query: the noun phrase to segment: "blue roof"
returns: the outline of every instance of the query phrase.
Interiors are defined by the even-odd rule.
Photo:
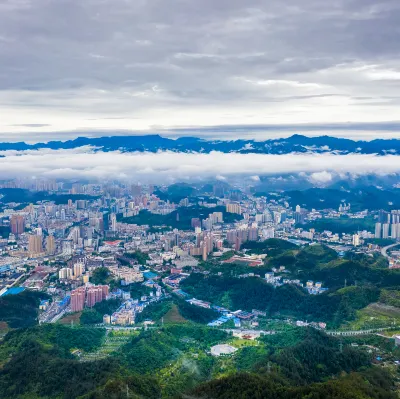
[[[20,293],[24,291],[26,289],[23,287],[12,287],[8,289],[2,296],[11,295],[15,295]]]
[[[9,265],[5,265],[0,267],[0,272],[5,272],[11,270],[11,266]]]
[[[144,271],[143,276],[148,279],[152,279],[158,276],[156,275],[158,274],[156,274],[152,272],[145,272]]]

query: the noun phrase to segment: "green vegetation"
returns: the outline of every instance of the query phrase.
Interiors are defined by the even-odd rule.
[[[31,326],[37,323],[38,310],[41,299],[48,299],[49,297],[47,294],[34,292],[26,290],[16,295],[8,295],[0,297],[0,321],[3,321],[7,323],[9,327],[13,328],[26,327]]]
[[[142,322],[146,320],[151,320],[161,324],[161,318],[164,318],[164,323],[168,323],[172,320],[179,323],[190,321],[197,323],[207,323],[219,316],[216,312],[210,309],[205,309],[194,306],[179,298],[174,298],[174,302],[168,301],[164,301],[152,304],[146,307],[142,312],[137,315],[136,322]]]
[[[39,344],[33,341],[9,361],[0,372],[0,390],[4,399],[19,398],[63,398],[68,399],[80,397],[86,393],[88,398],[111,397],[106,394],[112,392],[120,385],[126,386],[127,382],[135,397],[159,398],[159,390],[153,379],[149,377],[136,376],[122,369],[118,363],[111,359],[91,362],[80,362],[76,360],[59,358],[56,351],[42,349]]]
[[[108,269],[105,267],[99,267],[94,270],[90,279],[93,284],[100,285],[107,284],[109,281],[109,277],[110,273]]]
[[[387,305],[396,307],[400,308],[400,291],[396,289],[386,290],[387,289],[382,289],[380,294],[379,301],[380,302]]]
[[[78,327],[72,328],[56,324],[18,330],[8,333],[0,347],[0,391],[5,399],[20,398],[72,399],[125,398],[128,391],[131,398],[182,398],[186,397],[243,398],[272,397],[280,399],[309,397],[317,399],[322,398],[393,398],[393,378],[383,370],[369,367],[371,357],[364,349],[352,348],[350,340],[345,342],[341,352],[339,340],[325,335],[317,330],[276,324],[277,334],[264,336],[259,341],[250,341],[234,338],[221,330],[208,328],[201,325],[185,323],[167,325],[163,327],[140,332],[130,331],[113,331],[106,335],[104,329]],[[221,343],[229,343],[240,349],[230,357],[214,357],[207,353],[212,346]],[[367,343],[378,346],[382,338],[376,337]],[[354,386],[347,384],[347,376],[351,377]],[[382,345],[391,350],[386,339]],[[339,396],[343,392],[354,396]],[[80,356],[76,350],[83,351]]]
[[[136,260],[140,265],[146,265],[146,261],[150,259],[148,254],[145,253],[139,250],[136,251],[131,253],[129,252],[125,253],[124,255],[129,258]]]
[[[276,256],[288,250],[294,249],[298,249],[298,246],[288,241],[272,238],[273,239],[268,239],[264,241],[259,242],[255,241],[249,241],[245,243],[240,248],[252,254],[262,254],[267,253],[269,257]]]
[[[392,379],[388,373],[383,370],[377,369],[372,369],[364,372],[355,373],[322,383],[318,383],[302,387],[288,386],[275,375],[268,377],[261,375],[243,373],[239,373],[228,377],[212,381],[197,388],[191,392],[191,398],[198,399],[206,397],[216,399],[236,398],[241,399],[262,399],[266,398],[283,399],[301,399],[305,398],[314,399],[353,399],[357,398],[364,399],[393,399],[397,398],[397,394],[393,390],[394,388]]]
[[[170,310],[172,306],[172,302],[170,301],[162,301],[160,302],[151,304],[146,307],[142,312],[137,314],[136,318],[136,322],[142,322],[146,320],[158,321]]]
[[[134,283],[129,285],[129,291],[132,299],[139,299],[143,296],[147,296],[153,291],[152,288],[146,286],[141,283]],[[123,288],[126,290],[126,287]]]
[[[105,329],[98,329],[79,327],[73,328],[58,324],[45,324],[40,326],[36,326],[28,329],[20,329],[9,332],[5,337],[0,348],[0,361],[4,361],[8,355],[22,350],[34,342],[44,349],[49,350],[56,350],[59,357],[71,358],[71,350],[76,349],[80,349],[86,351],[92,351],[100,346],[104,337]]]
[[[198,206],[192,206],[190,207],[181,207],[169,214],[165,215],[154,214],[144,210],[135,216],[124,218],[122,218],[120,214],[118,217],[121,222],[142,225],[148,225],[152,227],[157,226],[169,226],[172,228],[177,228],[185,230],[191,229],[191,222],[192,218],[206,219],[212,212],[223,212],[224,222],[233,222],[241,219],[240,215],[225,212],[225,207],[220,207],[210,208]]]
[[[327,218],[319,219],[307,224],[299,225],[299,227],[308,230],[312,228],[319,232],[325,231],[326,230],[331,231],[334,233],[353,233],[364,230],[370,231],[374,231],[376,221],[372,218],[356,219],[351,219],[347,217],[343,217],[339,218],[335,218],[331,219]]]
[[[89,308],[84,309],[80,317],[80,323],[84,325],[87,324],[95,324],[103,322],[103,315],[107,314],[111,315],[121,304],[121,299],[111,299],[105,301],[99,302],[94,305],[93,308]]]
[[[175,184],[169,185],[166,191],[162,191],[158,190],[155,193],[160,199],[165,201],[169,200],[170,202],[177,203],[181,200],[185,198],[194,196],[198,194],[198,190],[191,186],[187,184],[183,183],[179,183]]]
[[[356,310],[361,309],[370,303],[378,300],[380,291],[373,287],[350,287],[333,292],[316,295],[309,295],[303,288],[293,285],[283,285],[275,288],[259,278],[249,278],[243,279],[221,276],[206,276],[202,274],[193,274],[181,283],[182,287],[185,291],[199,299],[207,300],[224,307],[234,310],[240,309],[249,311],[256,309],[266,311],[270,316],[285,315],[304,319],[327,322],[333,327],[337,327],[345,321],[354,319],[356,315]]]
[[[24,189],[14,188],[4,188],[0,190],[0,194],[5,196],[0,200],[4,203],[8,203],[12,202],[28,204],[31,203],[36,203],[40,201],[54,201],[56,205],[67,204],[69,199],[72,199],[73,201],[80,200],[92,200],[98,198],[98,197],[81,194],[68,194],[62,195],[50,194],[46,192],[35,192]]]
[[[357,311],[352,321],[351,321],[344,326],[345,327],[352,330],[360,330],[382,328],[392,328],[395,326],[400,326],[400,308],[391,306],[380,303],[370,303],[368,306]]]
[[[173,304],[169,311],[164,315],[164,324],[174,324],[187,323],[187,320],[181,315],[179,310],[176,304]]]
[[[207,323],[219,317],[219,314],[213,310],[199,307],[192,305],[185,301],[181,299],[176,299],[175,301],[178,307],[179,312],[183,318],[187,319],[196,323]]]
[[[57,322],[60,324],[67,325],[76,326],[80,324],[80,319],[82,312],[72,312],[74,313],[69,313],[67,314]]]
[[[232,371],[223,373],[224,378],[219,378],[195,388],[191,393],[191,397],[200,398],[204,397],[221,398],[237,397],[242,398],[260,398],[271,397],[284,399],[309,397],[314,398],[371,398],[396,397],[391,393],[394,387],[392,377],[383,370],[365,368],[370,362],[369,354],[352,348],[348,342],[340,352],[338,339],[328,337],[315,330],[286,326],[285,330],[275,335],[263,336],[259,346],[247,347],[237,352],[228,362],[220,360],[214,366],[214,370],[229,367]],[[357,380],[353,388],[347,381],[344,372],[349,374],[353,378],[361,380],[361,389]],[[325,383],[328,377],[343,375]],[[248,373],[236,373],[232,370],[246,371]],[[349,396],[338,396],[338,392],[344,393]],[[360,393],[364,392],[362,396],[353,396]]]
[[[396,333],[394,325],[400,318],[398,289],[400,281],[399,271],[389,270],[381,256],[350,255],[343,259],[338,258],[335,251],[325,246],[311,245],[302,248],[280,240],[268,240],[257,245],[249,244],[249,250],[268,253],[265,265],[251,270],[258,272],[285,265],[284,278],[321,281],[330,288],[328,292],[310,296],[306,290],[296,285],[273,286],[258,277],[232,278],[227,268],[214,259],[200,265],[209,270],[209,274],[193,273],[181,283],[182,289],[197,298],[235,310],[263,310],[268,316],[258,320],[262,329],[276,331],[253,341],[237,338],[218,328],[209,328],[203,325],[220,316],[215,311],[194,306],[177,297],[149,305],[136,319],[140,323],[147,319],[155,321],[155,325],[139,331],[131,329],[112,331],[88,325],[100,322],[105,313],[111,314],[120,304],[119,300],[102,301],[80,315],[81,326],[71,328],[60,323],[23,328],[8,332],[0,344],[0,391],[5,399],[19,398],[73,399],[122,398],[127,397],[127,388],[132,398],[256,398],[273,397],[277,399],[373,399],[394,398],[396,370],[393,361],[400,357],[400,349],[395,347],[393,339],[377,336],[359,336],[337,339],[315,329],[299,327],[287,322],[286,318],[328,322],[328,328],[360,329],[390,327],[389,335]],[[1,298],[8,303],[0,311],[4,313],[5,328],[14,321],[8,316],[17,314],[17,326],[36,322],[38,301],[43,295],[26,292]],[[210,353],[211,346],[225,342],[239,349],[230,356],[213,357]],[[151,290],[139,284],[134,284],[130,286],[132,297],[146,295]],[[97,282],[107,281],[110,276],[100,269]],[[386,367],[370,367],[379,355]],[[220,266],[224,272],[221,276],[214,274]],[[227,265],[236,273],[239,266]],[[18,313],[11,309],[18,307],[25,310]]]
[[[395,243],[396,241],[392,239],[374,238],[372,239],[368,239],[364,240],[365,244],[374,244],[383,247],[390,245]]]
[[[353,211],[369,210],[392,209],[398,209],[400,203],[399,190],[387,190],[378,188],[372,185],[365,186],[361,189],[352,189],[345,191],[338,189],[314,188],[303,190],[286,191],[285,196],[290,196],[290,202],[293,207],[297,205],[309,209],[337,209],[341,202],[350,203]],[[388,197],[392,204],[388,206]]]
[[[0,226],[0,236],[3,238],[8,238],[11,232],[11,230],[9,226]]]
[[[370,284],[380,288],[386,288],[400,286],[400,271],[395,269],[382,268],[381,258],[376,259],[370,258],[371,263],[363,259],[347,260],[337,260],[317,268],[311,271],[307,274],[308,278],[318,281],[323,281],[326,286],[333,289],[343,287],[346,281],[348,285],[366,285]]]
[[[180,324],[176,325],[166,326],[159,330],[143,332],[137,337],[133,338],[131,342],[122,347],[119,355],[128,366],[133,370],[142,374],[153,374],[167,366],[172,361],[176,360],[183,355],[185,351],[192,349],[198,351],[205,350],[228,337],[226,333],[220,330],[215,330],[199,325],[192,325]]]

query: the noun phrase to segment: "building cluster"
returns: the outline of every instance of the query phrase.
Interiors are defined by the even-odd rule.
[[[29,289],[42,290],[52,295],[54,299],[45,311],[44,320],[54,320],[60,312],[70,309],[77,311],[89,307],[113,294],[103,285],[95,286],[90,283],[97,269],[105,268],[110,280],[114,279],[126,290],[133,284],[143,284],[156,290],[153,297],[139,303],[126,297],[119,310],[104,320],[110,324],[131,325],[145,304],[162,297],[161,291],[155,288],[157,279],[152,273],[156,271],[165,285],[172,288],[178,295],[180,283],[194,271],[202,271],[211,259],[228,268],[236,264],[255,268],[241,274],[241,278],[258,277],[257,268],[264,265],[268,250],[263,255],[251,255],[246,248],[255,247],[261,241],[276,238],[299,244],[323,243],[336,250],[341,257],[347,251],[371,253],[381,250],[379,246],[369,241],[375,238],[388,238],[400,241],[400,211],[354,211],[349,203],[342,202],[334,209],[307,209],[302,205],[292,203],[290,198],[281,193],[271,193],[267,196],[255,196],[246,188],[229,188],[219,183],[213,185],[208,194],[203,197],[180,198],[174,202],[168,200],[168,189],[163,186],[157,188],[147,185],[116,183],[89,184],[48,181],[26,181],[20,180],[1,184],[32,190],[34,195],[46,190],[49,199],[41,199],[29,205],[15,203],[5,206],[0,216],[0,227],[6,232],[0,242],[0,292],[19,286]],[[286,271],[278,268],[264,276],[267,282],[276,286],[290,284],[301,286],[311,294],[320,294],[326,290],[320,282],[306,282],[287,278]],[[353,231],[339,231],[342,220],[350,220],[354,226],[373,219],[372,229],[358,228]],[[338,223],[334,231],[317,229],[313,225],[324,219]],[[236,325],[251,315],[238,311],[232,319]],[[186,297],[196,306],[213,307],[210,303]],[[390,266],[396,268],[400,263],[395,259],[400,257],[393,250]]]
[[[392,210],[391,212],[381,211],[379,213],[378,221],[375,225],[375,238],[389,239],[389,238],[397,240],[398,238],[400,241],[400,210]]]
[[[322,282],[318,282],[314,283],[314,282],[310,280],[306,282],[306,284],[301,283],[300,279],[288,279],[281,276],[275,274],[277,270],[275,268],[275,272],[273,271],[269,272],[265,274],[265,280],[270,284],[274,285],[275,287],[280,286],[287,284],[296,285],[303,288],[307,290],[309,294],[317,295],[327,291],[329,288],[323,288]],[[283,272],[286,270],[282,266],[279,271]]]
[[[139,270],[139,266],[132,267],[122,266],[115,262],[115,264],[106,266],[108,270],[112,273],[112,275],[121,280],[121,285],[129,285],[133,283],[142,282],[144,281],[143,273]]]
[[[70,293],[71,311],[76,312],[82,311],[86,307],[93,307],[97,303],[107,299],[109,292],[109,285],[97,285],[87,284],[87,285],[77,288]]]

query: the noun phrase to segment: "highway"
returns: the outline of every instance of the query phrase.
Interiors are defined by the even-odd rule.
[[[394,243],[396,244],[392,244],[382,248],[381,251],[381,253],[384,257],[389,258],[389,255],[387,253],[388,250],[392,248],[400,245],[400,243]]]
[[[364,330],[344,331],[325,331],[327,335],[338,336],[350,336],[363,335],[367,335],[376,334],[383,331],[394,330],[397,328],[393,327],[386,327],[384,328],[380,328]]]

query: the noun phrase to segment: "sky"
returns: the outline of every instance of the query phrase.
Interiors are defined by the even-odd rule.
[[[400,137],[400,54],[398,44],[400,40],[400,2],[396,0],[288,0],[284,1],[234,0],[1,0],[0,5],[0,141],[31,141],[65,140],[78,136],[156,133],[173,137],[184,135],[219,138],[252,137],[262,139],[300,133],[312,135],[328,134],[359,139]]]

